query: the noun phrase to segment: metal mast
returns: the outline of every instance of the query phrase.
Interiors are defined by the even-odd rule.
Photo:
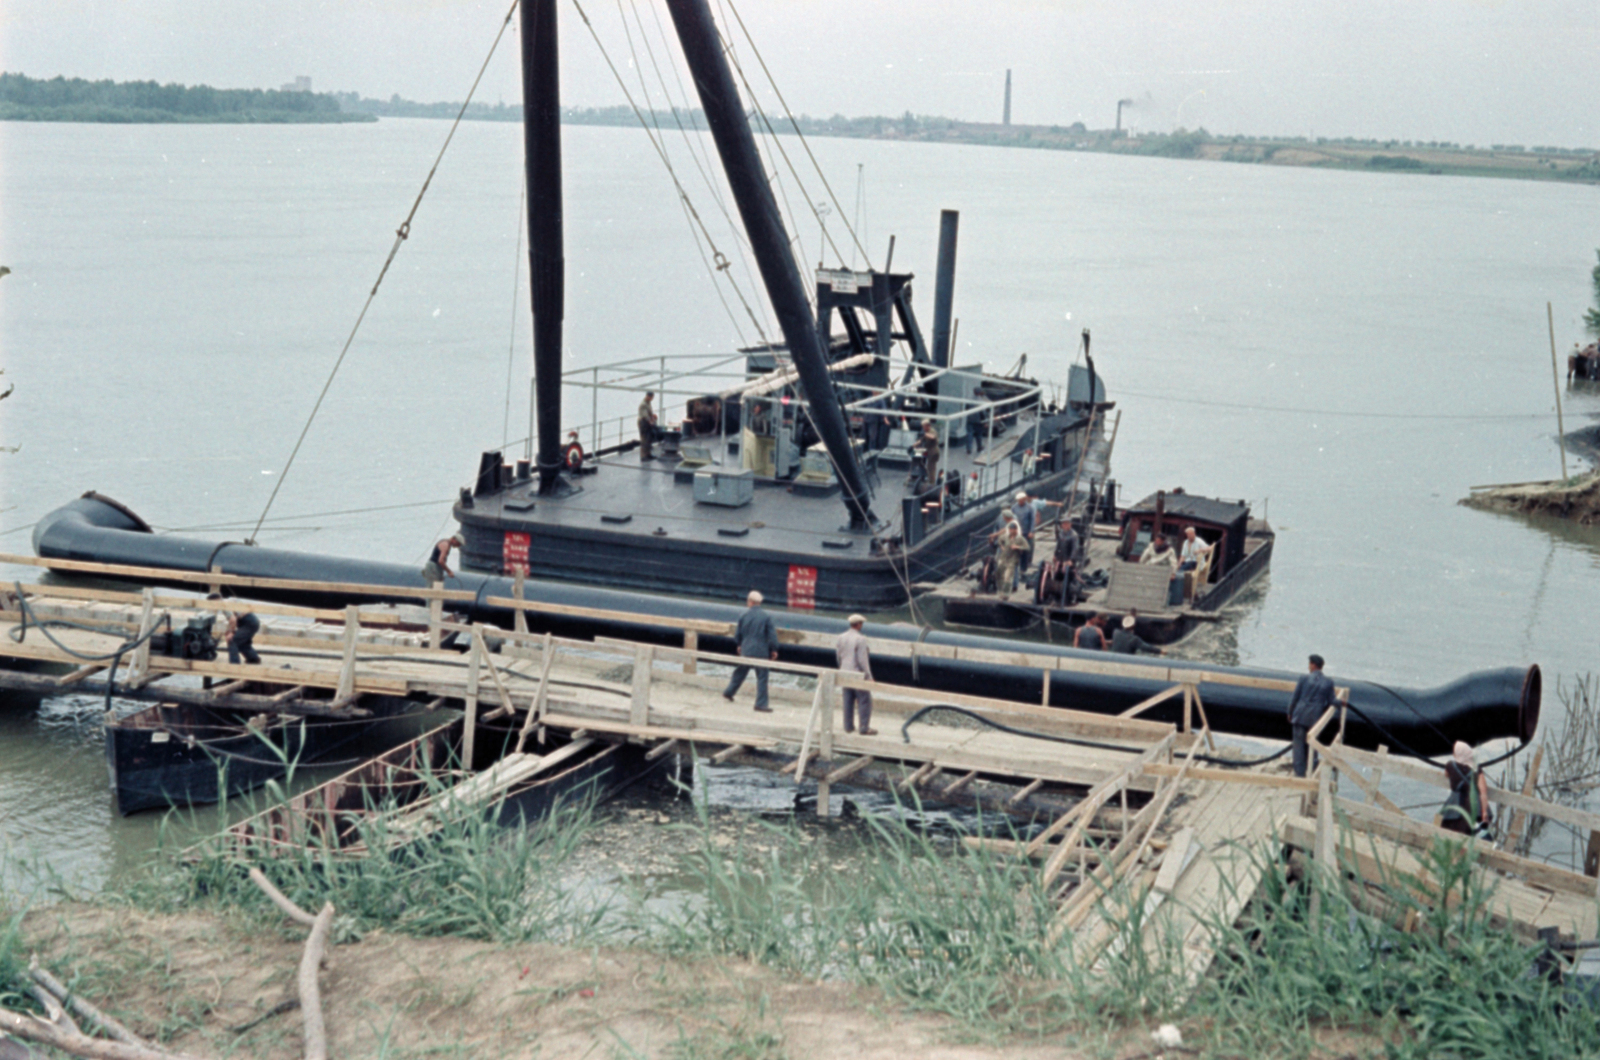
[[[816,326],[795,261],[743,107],[723,50],[722,42],[706,0],[667,0],[667,4],[770,300],[799,376],[801,389],[840,480],[853,525],[871,527],[875,522],[863,476],[853,453],[844,416],[833,387]]]
[[[520,7],[521,46],[531,299],[533,318],[535,397],[537,416],[537,464],[541,494],[555,490],[563,464],[560,434],[563,324],[564,318],[564,257],[559,68],[556,0],[522,0]]]

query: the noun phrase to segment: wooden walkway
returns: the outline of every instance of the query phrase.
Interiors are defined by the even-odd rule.
[[[549,737],[644,744],[653,757],[681,754],[766,768],[817,790],[817,812],[826,814],[834,785],[890,788],[906,799],[980,806],[987,812],[1021,815],[1021,841],[969,838],[969,845],[1033,862],[1058,909],[1051,931],[1088,967],[1104,964],[1130,943],[1114,927],[1142,905],[1143,946],[1181,946],[1192,977],[1203,975],[1212,958],[1214,925],[1235,920],[1254,896],[1263,869],[1287,844],[1308,855],[1313,871],[1336,871],[1360,903],[1381,915],[1398,885],[1416,890],[1426,877],[1419,854],[1447,833],[1402,814],[1381,791],[1384,775],[1442,785],[1443,773],[1433,765],[1343,747],[1335,706],[1313,731],[1324,756],[1314,778],[1294,779],[1282,765],[1230,769],[1199,759],[1216,749],[1197,690],[1199,681],[1265,681],[1213,672],[1171,671],[1174,685],[1118,717],[877,683],[829,670],[772,662],[771,713],[752,711],[753,679],[732,703],[720,696],[732,658],[697,650],[699,635],[728,632],[720,623],[677,623],[683,648],[610,640],[587,641],[446,621],[439,611],[349,608],[341,612],[251,603],[264,622],[258,666],[181,658],[140,647],[124,652],[115,689],[266,713],[358,715],[382,697],[459,708],[465,715],[466,762],[481,724],[516,731],[515,753],[538,752]],[[22,587],[31,618],[26,627],[16,591],[0,592],[0,687],[50,695],[104,687],[109,663],[105,658],[156,627],[182,629],[191,618],[228,605],[187,596],[36,585]],[[1512,931],[1529,938],[1550,927],[1569,939],[1599,935],[1594,877],[1535,862],[1479,842],[1478,871],[1495,886],[1495,911]],[[1492,799],[1509,810],[1551,818],[1600,837],[1600,816],[1496,790]],[[873,690],[875,736],[841,731],[836,703],[844,686]],[[1181,695],[1195,727],[1143,721],[1137,713]],[[961,707],[970,717],[939,713],[906,727],[914,713],[936,704]],[[1117,663],[1047,658],[1049,667],[1081,666],[1112,673]],[[873,652],[907,652],[917,646],[873,642]],[[52,627],[48,639],[40,619],[95,627]],[[432,647],[454,633],[460,650]]]

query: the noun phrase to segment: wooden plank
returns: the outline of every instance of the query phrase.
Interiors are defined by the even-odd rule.
[[[940,793],[940,798],[947,799],[967,786],[979,776],[978,770],[971,770],[944,788]]]
[[[285,703],[300,698],[306,690],[306,685],[295,685],[285,690],[270,697],[274,703]]]
[[[1596,892],[1595,880],[1587,876],[1496,849],[1488,841],[1472,839],[1425,822],[1419,822],[1399,812],[1390,812],[1371,805],[1337,798],[1333,806],[1359,830],[1424,851],[1440,840],[1455,842],[1470,842],[1480,864],[1505,872],[1547,889],[1592,898]]]
[[[1362,775],[1359,770],[1337,752],[1324,748],[1321,752],[1333,761],[1340,769],[1343,776],[1347,777],[1377,805],[1384,809],[1396,814],[1404,814],[1399,806],[1381,792],[1377,784]]]
[[[487,606],[584,619],[625,622],[631,624],[672,628],[686,631],[690,630],[714,636],[732,637],[735,624],[730,623],[652,615],[640,612],[620,611],[555,604],[504,597],[490,596],[483,601]]]
[[[554,728],[569,728],[575,730],[574,737],[579,733],[600,732],[627,736],[631,735],[661,738],[676,738],[691,744],[702,743],[727,745],[740,744],[753,749],[769,749],[775,747],[778,741],[739,734],[722,733],[710,730],[671,728],[653,725],[639,726],[628,723],[573,717],[553,713],[545,715],[545,723]]]
[[[908,792],[937,770],[937,766],[931,760],[920,765],[914,772],[899,782],[897,786],[899,791]]]
[[[540,675],[534,698],[519,734],[516,750],[521,751],[530,733],[538,723],[546,705],[549,688],[549,678],[558,649],[552,643],[552,634],[544,633]]]
[[[752,749],[748,744],[736,743],[711,756],[711,763],[716,764],[721,764],[734,757],[748,752]]]
[[[1527,823],[1529,816],[1528,811],[1513,809],[1508,827],[1501,844],[1502,848],[1514,850],[1520,841],[1522,832]],[[1542,762],[1544,745],[1542,741],[1536,748],[1533,760],[1520,793],[1526,797],[1532,797],[1536,788],[1537,779]]]
[[[1179,684],[1168,688],[1138,703],[1117,715],[1120,718],[1132,718],[1160,704],[1185,691],[1186,686]]]
[[[1250,769],[1231,770],[1224,768],[1193,767],[1187,771],[1188,776],[1198,781],[1212,781],[1310,793],[1316,790],[1315,780],[1274,773],[1261,772]],[[1183,770],[1182,765],[1154,762],[1147,765],[1140,771],[1147,775],[1165,778],[1175,776]]]
[[[1035,778],[1009,798],[1007,802],[1007,807],[1015,807],[1028,797],[1038,791],[1046,782],[1041,778]]]
[[[510,694],[503,681],[498,664],[494,660],[493,654],[488,651],[485,643],[482,659],[495,687],[500,703],[498,708],[484,716],[485,721],[494,720],[502,716],[510,715],[514,709],[514,704]],[[479,642],[483,642],[482,633]]]
[[[836,783],[847,779],[873,763],[876,759],[868,754],[856,758],[845,765],[834,770],[824,778],[829,783]]]
[[[361,595],[418,599],[436,599],[470,603],[476,601],[476,593],[462,590],[440,590],[341,582],[326,582],[241,576],[207,572],[194,572],[163,568],[46,558],[15,554],[0,554],[0,563],[47,568],[53,570],[94,574],[137,581],[177,582],[247,588],[326,593],[330,595]]]
[[[1071,821],[1075,821],[1072,831],[1058,848],[1044,869],[1043,882],[1047,887],[1060,872],[1073,849],[1082,838],[1094,816],[1111,796],[1123,787],[1128,779],[1169,750],[1174,737],[1170,737],[1148,751],[1116,774],[1092,788],[1083,800],[1027,844],[1031,855]],[[1191,746],[1190,755],[1194,753],[1195,744]]]
[[[1560,821],[1586,832],[1600,829],[1600,814],[1576,809],[1548,802],[1490,785],[1489,791],[1491,801],[1553,820]],[[1382,756],[1346,746],[1338,749],[1338,753],[1358,764],[1372,766],[1381,765],[1387,770],[1447,791],[1450,786],[1442,768],[1394,755]]]
[[[662,741],[648,751],[644,756],[646,761],[653,761],[675,750],[679,745],[680,741],[676,738],[669,738]]]
[[[91,663],[79,667],[70,673],[55,679],[57,687],[67,687],[74,685],[91,676],[107,669],[103,664]]]

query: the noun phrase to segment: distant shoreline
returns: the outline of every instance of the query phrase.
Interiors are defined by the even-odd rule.
[[[1463,146],[1455,143],[1284,137],[1214,136],[1202,129],[1159,134],[1087,129],[1081,124],[1044,126],[965,122],[907,113],[899,117],[823,118],[766,115],[764,123],[779,133],[884,141],[958,144],[1372,172],[1485,177],[1600,184],[1600,150],[1513,145]],[[521,122],[521,105],[473,103],[464,108],[460,102],[420,103],[392,96],[387,101],[362,97],[357,92],[314,94],[308,91],[219,90],[206,87],[57,79],[42,81],[10,73],[0,74],[0,121],[265,124],[368,122],[393,117]],[[637,127],[640,119],[630,107],[563,108],[562,124]],[[646,113],[645,118],[659,129],[705,129],[703,115],[697,110]]]
[[[945,118],[907,114],[900,117],[817,118],[801,115],[792,123],[781,115],[765,115],[765,121],[778,133],[800,132],[809,136],[1073,151],[1167,158],[1375,172],[1490,177],[1600,184],[1600,150],[1498,145],[1484,148],[1447,143],[1286,137],[1213,136],[1203,129],[1162,134],[1132,134],[1111,130],[1089,130],[1079,123],[1067,126],[1009,125],[957,121]],[[460,103],[418,103],[394,97],[387,101],[336,93],[342,108],[383,117],[455,118],[463,110]],[[563,124],[637,127],[640,119],[629,106],[563,109]],[[650,123],[663,129],[706,128],[701,113],[696,111],[647,112]],[[520,105],[473,103],[463,114],[467,120],[521,121]]]
[[[71,122],[134,124],[177,123],[268,124],[370,122],[378,119],[370,114],[344,110],[333,95],[312,93],[309,89],[286,86],[285,90],[228,89],[149,82],[89,81],[77,78],[34,79],[20,73],[0,72],[0,121]]]

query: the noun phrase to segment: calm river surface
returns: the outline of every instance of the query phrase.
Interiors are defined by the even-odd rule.
[[[1428,686],[1476,668],[1539,662],[1552,680],[1592,669],[1600,533],[1468,511],[1455,505],[1470,485],[1550,478],[1559,472],[1544,302],[1554,301],[1561,350],[1575,340],[1600,230],[1596,187],[1339,172],[969,147],[817,139],[812,146],[844,204],[825,220],[846,254],[841,218],[865,198],[864,244],[879,268],[893,234],[895,267],[920,273],[923,327],[929,327],[938,210],[962,211],[956,307],[961,361],[1005,369],[1026,352],[1030,373],[1063,379],[1080,328],[1093,328],[1096,362],[1123,414],[1113,468],[1128,501],[1170,487],[1252,500],[1280,531],[1268,589],[1237,609],[1209,647],[1222,660],[1299,670],[1308,651],[1325,654],[1331,673]],[[0,549],[26,553],[34,520],[89,488],[121,499],[158,527],[238,540],[252,528],[448,127],[443,122],[385,120],[377,124],[292,127],[0,124],[0,338],[0,366],[17,390],[0,408],[0,492]],[[275,546],[420,563],[483,450],[527,434],[528,314],[518,279],[521,139],[513,125],[466,124],[457,136],[260,537]],[[742,337],[718,300],[670,183],[645,137],[635,129],[567,128],[568,364],[731,349]],[[0,841],[44,856],[70,880],[90,888],[136,864],[156,834],[155,820],[114,818],[101,757],[97,702],[66,696],[35,709],[0,700]],[[720,248],[734,257],[738,242],[680,144],[676,166]],[[1600,393],[1566,392],[1568,429],[1600,417]],[[797,227],[807,263],[816,260],[821,235],[808,213]],[[815,177],[785,197],[794,210],[826,196]],[[568,420],[588,420],[586,392]]]

